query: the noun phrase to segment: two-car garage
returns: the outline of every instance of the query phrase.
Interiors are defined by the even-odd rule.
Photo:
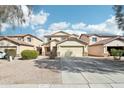
[[[57,56],[60,57],[81,57],[85,55],[87,51],[87,44],[84,42],[80,40],[75,38],[72,38],[61,42],[57,44]]]
[[[82,57],[84,54],[84,47],[82,46],[60,46],[59,49],[60,51],[61,49],[60,56],[65,57]]]

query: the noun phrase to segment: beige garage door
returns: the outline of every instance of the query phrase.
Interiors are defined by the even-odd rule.
[[[76,47],[72,46],[74,47],[70,46],[65,46],[61,47],[61,49],[60,56],[67,57],[82,57],[84,53],[84,50],[83,52],[84,48],[82,47]]]
[[[3,51],[4,53],[5,49],[13,49],[17,50],[17,47],[15,46],[0,46],[0,51]]]

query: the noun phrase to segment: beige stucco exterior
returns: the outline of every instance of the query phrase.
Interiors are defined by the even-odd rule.
[[[40,47],[43,43],[44,42],[36,38],[31,35],[27,35],[23,37],[17,37],[19,36],[15,37],[10,37],[14,39],[23,41],[27,43],[35,46],[36,47]],[[31,42],[28,41],[28,38],[31,38]],[[19,40],[19,38],[20,38],[20,39]]]
[[[57,56],[60,57],[65,57],[69,56],[74,57],[80,57],[84,56],[87,52],[87,45],[82,44],[76,41],[66,41],[57,45]]]
[[[68,38],[66,37],[51,37],[51,40],[56,40],[54,39],[61,41],[64,39]]]
[[[17,45],[9,41],[5,40],[1,40],[0,42],[0,46],[17,46]]]
[[[54,33],[50,35],[47,35],[45,36],[45,42],[46,44],[45,44],[42,46],[42,54],[47,54],[48,51],[45,50],[46,47],[48,48],[49,47],[50,48],[50,51],[49,52],[52,52],[52,51],[56,52],[57,49],[56,48],[58,42],[60,42],[69,38],[69,37],[74,37],[75,38],[79,37],[73,34],[71,34],[61,31]],[[49,44],[48,44],[49,43]],[[46,45],[47,45],[47,46]],[[77,46],[78,46],[78,45]]]
[[[20,53],[24,50],[35,50],[35,48],[31,46],[25,46],[22,45],[18,46],[18,54],[22,54]]]
[[[110,42],[106,44],[104,45],[106,46],[124,46],[124,41],[120,40],[115,40]]]
[[[10,41],[6,40],[1,40],[0,43],[0,51],[4,51],[6,49],[16,49],[16,54],[19,55],[20,55],[23,50],[34,50],[34,47],[33,46],[29,46],[16,44]]]
[[[53,48],[54,46],[55,48],[58,42],[57,41],[53,41],[51,42],[50,43],[50,47],[51,51]]]
[[[89,39],[89,45],[91,45],[95,43],[97,43],[92,41],[93,38],[97,38],[97,42],[101,40],[101,38],[97,36],[93,35],[94,36],[90,36]]]
[[[28,42],[28,43],[33,45],[37,47],[40,47],[43,43],[44,42],[31,36],[25,36],[24,38],[25,42]],[[27,40],[28,37],[31,38],[31,42],[29,42]]]
[[[91,45],[99,41],[112,38],[110,35],[110,37],[108,36],[103,36],[91,35],[87,35],[83,34],[80,36],[80,40],[81,39],[86,42],[90,45]],[[92,41],[93,38],[97,38],[97,41],[95,42]]]
[[[88,50],[88,54],[94,56],[109,56],[109,54],[107,50],[107,47],[124,47],[124,41],[120,40],[114,40],[106,44],[98,45],[89,46]]]

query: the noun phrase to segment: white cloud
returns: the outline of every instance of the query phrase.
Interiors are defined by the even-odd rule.
[[[72,24],[72,29],[77,30],[82,30],[85,26],[86,28],[86,24],[81,22],[73,25]]]
[[[115,18],[113,15],[110,19],[108,19],[104,22],[100,24],[92,25],[88,25],[85,29],[90,33],[97,33],[95,34],[100,33],[102,33],[105,34],[103,33],[110,34],[122,35],[123,33],[124,32],[119,29],[118,28],[116,23]]]
[[[81,30],[77,30],[67,29],[68,30],[63,30],[66,32],[72,34],[78,34],[76,35],[86,34],[86,32]]]
[[[41,28],[37,30],[35,30],[35,35],[41,39],[45,42],[47,42],[47,40],[48,39],[44,38],[44,34],[45,35],[51,34],[52,31]]]
[[[29,8],[28,10],[27,6],[22,6],[22,8],[24,15],[24,20],[25,18],[26,22],[22,24],[22,27],[26,27],[31,26],[33,30],[34,30],[37,25],[42,25],[46,23],[47,19],[50,14],[45,12],[44,12],[42,9],[39,13],[35,14],[32,12],[30,15],[30,17],[28,13],[29,13]],[[18,24],[17,25],[18,27]]]
[[[39,29],[35,31],[38,37],[42,37],[46,32],[46,30],[44,29]]]
[[[6,23],[2,23],[1,25],[1,29],[2,33],[3,31],[7,31],[5,30],[10,27],[10,25]]]
[[[70,25],[70,23],[64,22],[60,22],[58,23],[54,23],[50,25],[48,29],[53,31],[62,30],[68,29],[68,28]]]
[[[48,15],[49,17],[49,13],[46,13],[42,11],[38,14],[35,14],[31,15],[31,24],[34,25],[43,25],[47,20]]]
[[[123,35],[124,33],[124,31],[120,31],[122,30],[118,29],[117,24],[115,20],[115,18],[113,15],[112,17],[108,19],[102,23],[98,24],[86,24],[82,22],[74,24],[72,24],[65,22],[60,22],[51,24],[48,29],[44,30],[46,29],[41,29],[37,32],[39,32],[38,35],[42,35],[43,36],[45,34],[49,34],[53,33],[57,31],[61,31],[60,30],[73,34],[74,33],[79,35],[83,33],[88,34],[86,33],[91,34],[108,34]]]

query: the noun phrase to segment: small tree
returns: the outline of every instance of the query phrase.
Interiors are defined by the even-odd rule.
[[[115,49],[111,49],[111,53],[114,58],[114,60],[120,60],[124,52],[124,50],[118,49],[120,50]]]

